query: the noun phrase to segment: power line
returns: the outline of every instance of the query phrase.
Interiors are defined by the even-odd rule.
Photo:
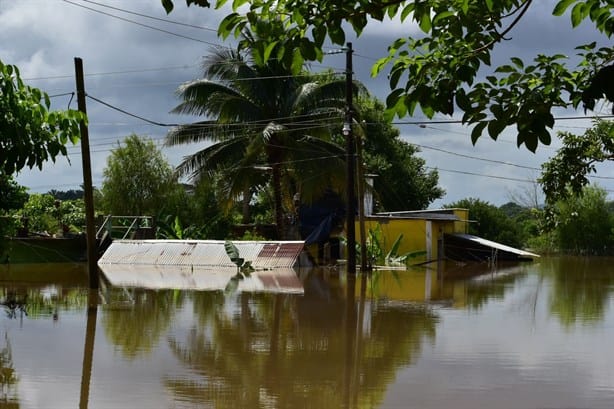
[[[93,4],[98,6],[115,10],[125,13],[147,18],[154,20],[186,27],[205,30],[217,33],[216,29],[204,26],[199,26],[181,22],[156,17],[124,9],[107,5],[100,3],[88,0],[80,0],[83,2]]]
[[[103,101],[90,95],[85,95],[89,98],[99,103],[124,114],[141,120],[148,123],[159,126],[164,127],[168,127],[181,126],[178,124],[170,124],[153,121],[135,114],[129,112],[117,107]],[[68,1],[64,0],[62,1]]]
[[[99,10],[80,4],[74,2],[69,0],[62,0],[63,2],[79,7],[101,14],[120,20],[133,24],[146,28],[157,31],[174,36],[198,42],[217,47],[221,44],[207,41],[184,35],[176,33],[156,27],[152,26],[132,20],[119,16],[115,15]]]
[[[425,145],[410,143],[410,144],[421,148],[438,151],[444,153],[455,156],[461,157],[493,163],[516,167],[524,169],[540,171],[541,169],[533,167],[511,163],[509,162],[483,158],[478,157],[454,152],[439,148],[437,148]]]
[[[119,75],[136,73],[140,73],[160,71],[166,71],[180,69],[186,69],[195,67],[200,66],[197,64],[193,64],[189,65],[175,66],[152,68],[147,68],[115,71],[94,73],[84,74],[85,77]],[[67,75],[48,76],[42,77],[23,78],[24,81],[46,80],[57,79],[73,79],[75,74]]]
[[[313,114],[306,114],[302,115],[281,117],[257,120],[249,122],[223,123],[218,123],[214,124],[210,123],[199,126],[197,124],[189,123],[185,124],[171,123],[163,123],[148,119],[139,115],[135,114],[87,94],[87,97],[107,107],[129,116],[139,119],[150,124],[162,127],[171,127],[192,126],[196,128],[236,127],[239,128],[243,128],[251,126],[255,126],[259,127],[270,122],[281,121],[288,119],[306,118],[309,120],[288,123],[284,123],[284,125],[305,125],[311,123],[316,124],[318,128],[322,126],[319,120],[319,115],[323,115],[329,113],[337,113],[337,111],[332,109],[328,111],[324,111]],[[336,119],[336,117],[326,118],[327,119]]]
[[[439,148],[407,142],[412,145],[423,148],[442,152],[451,155],[498,164],[531,170],[540,171],[542,169],[507,162],[482,158],[470,155],[462,154]],[[97,98],[87,95],[90,98],[112,109],[127,115],[141,120],[153,125],[164,127],[170,127],[187,126],[178,124],[168,124],[150,120],[141,116],[134,114],[103,101]],[[285,118],[269,119],[256,121],[249,123],[217,124],[203,124],[203,128],[236,126],[241,127],[258,126],[258,124],[266,123],[281,119],[290,119],[294,117],[287,117]],[[294,122],[293,125],[305,125],[310,122],[315,125],[307,126],[300,128],[287,129],[290,132],[302,131],[330,126],[330,123],[318,123],[313,121],[303,122]],[[608,180],[614,180],[614,177],[591,176],[594,178]],[[515,181],[522,181],[514,178],[498,177],[500,178]],[[471,174],[469,171],[465,174]],[[194,124],[186,124],[189,126]]]

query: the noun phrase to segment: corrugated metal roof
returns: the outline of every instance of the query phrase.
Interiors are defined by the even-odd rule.
[[[472,235],[468,234],[455,233],[450,235],[461,238],[462,239],[477,243],[484,246],[514,254],[517,254],[518,256],[530,258],[537,258],[541,257],[537,254],[515,248],[499,243]]]
[[[450,209],[443,209],[439,210],[431,210],[409,211],[382,212],[376,213],[368,217],[398,218],[405,219],[420,219],[429,220],[452,221],[460,221],[461,219]]]
[[[221,267],[236,267],[230,260],[225,250],[224,241],[208,240],[115,240],[105,252],[98,262],[99,266],[111,264],[136,265],[200,266]],[[290,268],[297,266],[299,258],[304,246],[304,242],[300,241],[266,242],[254,241],[237,241],[232,243],[237,247],[240,256],[249,262],[257,269]]]

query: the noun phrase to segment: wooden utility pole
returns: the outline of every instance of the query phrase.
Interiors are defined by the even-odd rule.
[[[346,108],[343,132],[346,138],[347,189],[347,213],[346,218],[347,252],[347,274],[356,274],[356,253],[355,220],[356,199],[355,190],[355,142],[352,130],[353,114],[353,105],[352,56],[352,43],[348,42],[346,52]]]
[[[358,211],[359,221],[360,243],[361,269],[363,273],[370,269],[368,262],[366,240],[365,215],[365,210],[364,201],[365,199],[364,167],[362,159],[362,139],[360,136],[356,142],[357,164],[357,173],[358,181],[357,185],[358,193]]]
[[[84,187],[84,194],[86,225],[87,251],[87,256],[89,283],[91,289],[97,289],[99,286],[97,243],[95,227],[93,196],[93,188],[91,172],[91,165],[89,139],[88,128],[85,121],[81,121],[80,126],[83,175]],[[83,63],[81,58],[74,58],[75,68],[78,109],[81,113],[86,114],[86,97],[84,85]]]

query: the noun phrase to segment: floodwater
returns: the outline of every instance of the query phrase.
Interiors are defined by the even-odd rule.
[[[535,262],[495,267],[455,264],[376,272],[369,276],[346,277],[346,273],[329,269],[297,272],[304,294],[271,289],[257,291],[189,290],[165,289],[152,289],[103,286],[99,292],[89,293],[82,264],[0,266],[0,296],[4,311],[0,313],[0,408],[370,408],[497,409],[612,408],[614,404],[614,258],[542,258]]]

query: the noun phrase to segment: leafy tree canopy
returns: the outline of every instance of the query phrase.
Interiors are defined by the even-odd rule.
[[[107,160],[107,165],[103,172],[104,178],[102,189],[104,210],[116,215],[132,216],[143,215],[157,215],[163,208],[168,199],[174,195],[180,187],[173,172],[172,168],[152,140],[133,134],[125,139],[123,145],[113,149]]]
[[[569,195],[555,204],[556,210],[556,226],[554,231],[559,249],[567,253],[578,254],[591,254],[596,255],[611,254],[614,238],[612,233],[614,226],[614,220],[608,210],[606,199],[608,192],[597,186],[587,186],[583,190],[581,195]]]
[[[473,222],[469,224],[468,232],[486,239],[494,241],[514,247],[522,247],[522,233],[517,223],[502,210],[487,202],[474,198],[466,198],[444,207],[453,208],[461,208],[468,209],[470,218]]]
[[[583,135],[578,135],[568,132],[562,132],[558,134],[564,144],[551,159],[542,165],[542,174],[540,182],[546,195],[546,202],[551,205],[562,199],[566,198],[570,195],[578,195],[582,193],[585,186],[589,184],[588,176],[592,173],[596,173],[596,164],[614,159],[614,121],[597,120],[591,129],[587,130]]]
[[[76,190],[72,189],[65,191],[60,191],[53,189],[47,192],[47,193],[51,195],[58,200],[71,200],[82,199],[84,196],[84,191],[81,189]]]
[[[80,134],[79,125],[81,120],[85,120],[84,115],[78,111],[71,110],[63,111],[49,111],[50,105],[50,99],[48,95],[38,89],[25,85],[21,79],[18,68],[12,65],[5,65],[0,60],[0,173],[11,175],[19,171],[25,167],[42,169],[43,163],[49,159],[54,160],[59,155],[67,156],[66,145],[70,140],[73,144],[78,141]]]
[[[26,187],[21,186],[10,176],[0,173],[0,215],[7,211],[21,208],[28,198]]]
[[[259,39],[254,43],[243,44],[251,49],[256,61],[265,62],[270,59],[278,59],[298,72],[304,61],[323,60],[322,46],[328,41],[343,46],[346,40],[345,30],[351,28],[359,37],[368,24],[390,18],[417,24],[425,35],[415,38],[399,38],[388,46],[388,55],[377,62],[372,69],[373,76],[388,68],[391,91],[386,101],[388,116],[413,115],[418,106],[428,118],[438,112],[451,115],[458,107],[463,113],[462,122],[473,126],[471,137],[474,144],[485,131],[494,140],[508,127],[515,126],[518,146],[524,145],[534,152],[540,143],[548,145],[551,141],[550,131],[554,124],[553,110],[560,108],[578,107],[581,103],[590,110],[597,99],[606,97],[612,100],[614,95],[614,66],[606,66],[614,60],[614,49],[610,47],[598,48],[596,43],[577,45],[581,61],[573,68],[565,55],[537,55],[530,63],[513,56],[506,65],[490,68],[491,54],[536,1],[530,0],[449,0],[404,1],[374,0],[367,2],[355,0],[321,1],[287,0],[239,0],[232,2],[232,11],[219,23],[218,34],[224,38],[233,35],[238,38],[246,27]],[[614,30],[613,2],[602,0],[559,0],[552,10],[553,16],[561,16],[569,11],[573,28],[589,18],[597,30],[610,38]],[[186,4],[208,7],[214,5],[205,0],[186,0]],[[161,0],[168,13],[173,9],[173,0]],[[216,0],[214,6],[220,9],[228,0]],[[487,75],[485,81],[478,81],[478,73]]]
[[[322,194],[330,186],[339,185],[342,179],[343,149],[330,142],[331,123],[339,123],[345,104],[345,81],[330,74],[314,76],[306,72],[296,75],[277,60],[271,59],[261,66],[244,50],[217,48],[203,62],[203,78],[182,85],[178,93],[183,100],[172,112],[202,115],[209,119],[171,129],[165,141],[168,146],[199,142],[214,142],[205,148],[187,156],[176,170],[181,175],[189,176],[194,180],[221,172],[226,176],[220,181],[229,206],[240,197],[249,200],[253,193],[270,183],[273,188],[275,216],[279,236],[284,235],[284,197],[289,200],[298,189],[303,199],[308,200]],[[243,32],[249,38],[249,33]]]

